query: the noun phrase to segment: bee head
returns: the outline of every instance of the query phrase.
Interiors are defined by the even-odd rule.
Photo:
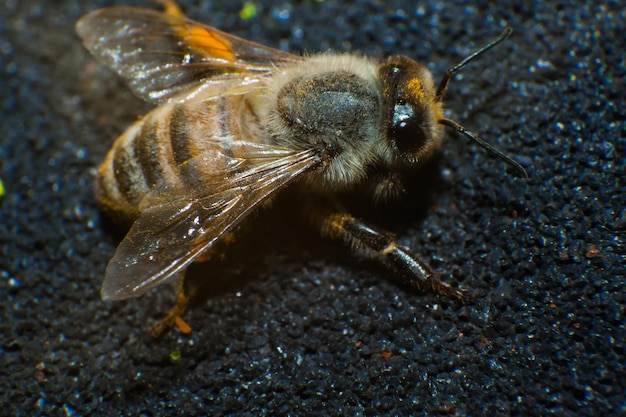
[[[516,161],[455,121],[444,117],[442,103],[443,97],[454,74],[472,61],[510,36],[512,29],[506,27],[499,37],[468,56],[445,73],[436,91],[431,73],[422,65],[405,56],[391,56],[380,68],[384,91],[387,137],[392,149],[407,163],[414,163],[431,154],[441,141],[442,135],[442,126],[451,127],[518,170],[524,177],[528,177],[526,170]]]
[[[441,102],[436,99],[436,91],[432,75],[426,67],[407,57],[398,55],[389,57],[380,68],[380,73],[383,84],[384,94],[384,114],[386,133],[389,145],[401,159],[409,163],[414,163],[430,155],[439,144],[442,137],[442,127],[438,121],[444,117]]]

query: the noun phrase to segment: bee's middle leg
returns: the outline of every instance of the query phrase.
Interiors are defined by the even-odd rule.
[[[405,247],[398,244],[392,234],[362,221],[346,213],[335,213],[326,217],[323,221],[323,232],[331,237],[340,238],[357,250],[372,258],[382,259],[387,266],[399,275],[403,282],[422,291],[436,293],[451,298],[462,300],[465,294],[465,290],[451,286],[440,279],[440,274],[432,268],[418,256]]]

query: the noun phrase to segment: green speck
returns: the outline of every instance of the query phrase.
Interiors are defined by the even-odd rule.
[[[182,356],[182,352],[179,350],[177,349],[170,352],[169,356],[171,360],[176,361],[180,360]]]
[[[4,196],[5,192],[4,184],[3,183],[1,179],[0,180],[0,197]]]
[[[248,20],[254,17],[257,13],[257,9],[255,4],[251,1],[246,1],[243,6],[239,13],[239,15],[240,19],[244,20]]]

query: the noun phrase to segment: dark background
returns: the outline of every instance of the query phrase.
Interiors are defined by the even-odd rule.
[[[528,166],[529,180],[450,131],[439,154],[417,175],[409,197],[396,206],[361,210],[364,217],[397,233],[400,242],[422,254],[451,282],[471,290],[473,298],[463,305],[406,288],[375,263],[355,258],[339,243],[322,239],[299,218],[298,204],[279,201],[275,211],[259,215],[220,264],[208,268],[205,290],[186,317],[194,332],[187,337],[174,330],[155,341],[148,328],[170,308],[173,294],[164,287],[138,299],[105,304],[98,296],[104,269],[121,236],[101,217],[92,192],[93,172],[118,134],[149,107],[135,99],[115,75],[95,63],[72,32],[75,20],[89,11],[112,4],[154,5],[147,1],[71,1],[45,2],[6,0],[0,6],[0,176],[5,189],[0,201],[0,328],[0,414],[11,415],[439,415],[626,415],[625,284],[626,194],[624,188],[626,134],[624,97],[626,13],[616,2],[594,5],[559,2],[342,1],[256,2],[259,14],[246,21],[238,16],[242,1],[210,1],[182,6],[191,17],[254,40],[291,51],[355,50],[374,55],[403,53],[429,64],[438,81],[446,69],[511,25],[515,30],[512,38],[463,71],[453,82],[446,100],[448,114]]]

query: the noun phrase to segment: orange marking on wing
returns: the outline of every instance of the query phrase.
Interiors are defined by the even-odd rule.
[[[210,52],[210,56],[230,62],[235,62],[236,57],[232,50],[230,42],[218,33],[210,31],[201,26],[193,26],[189,28],[181,28],[180,35],[184,42],[186,44],[193,48],[204,49]]]

